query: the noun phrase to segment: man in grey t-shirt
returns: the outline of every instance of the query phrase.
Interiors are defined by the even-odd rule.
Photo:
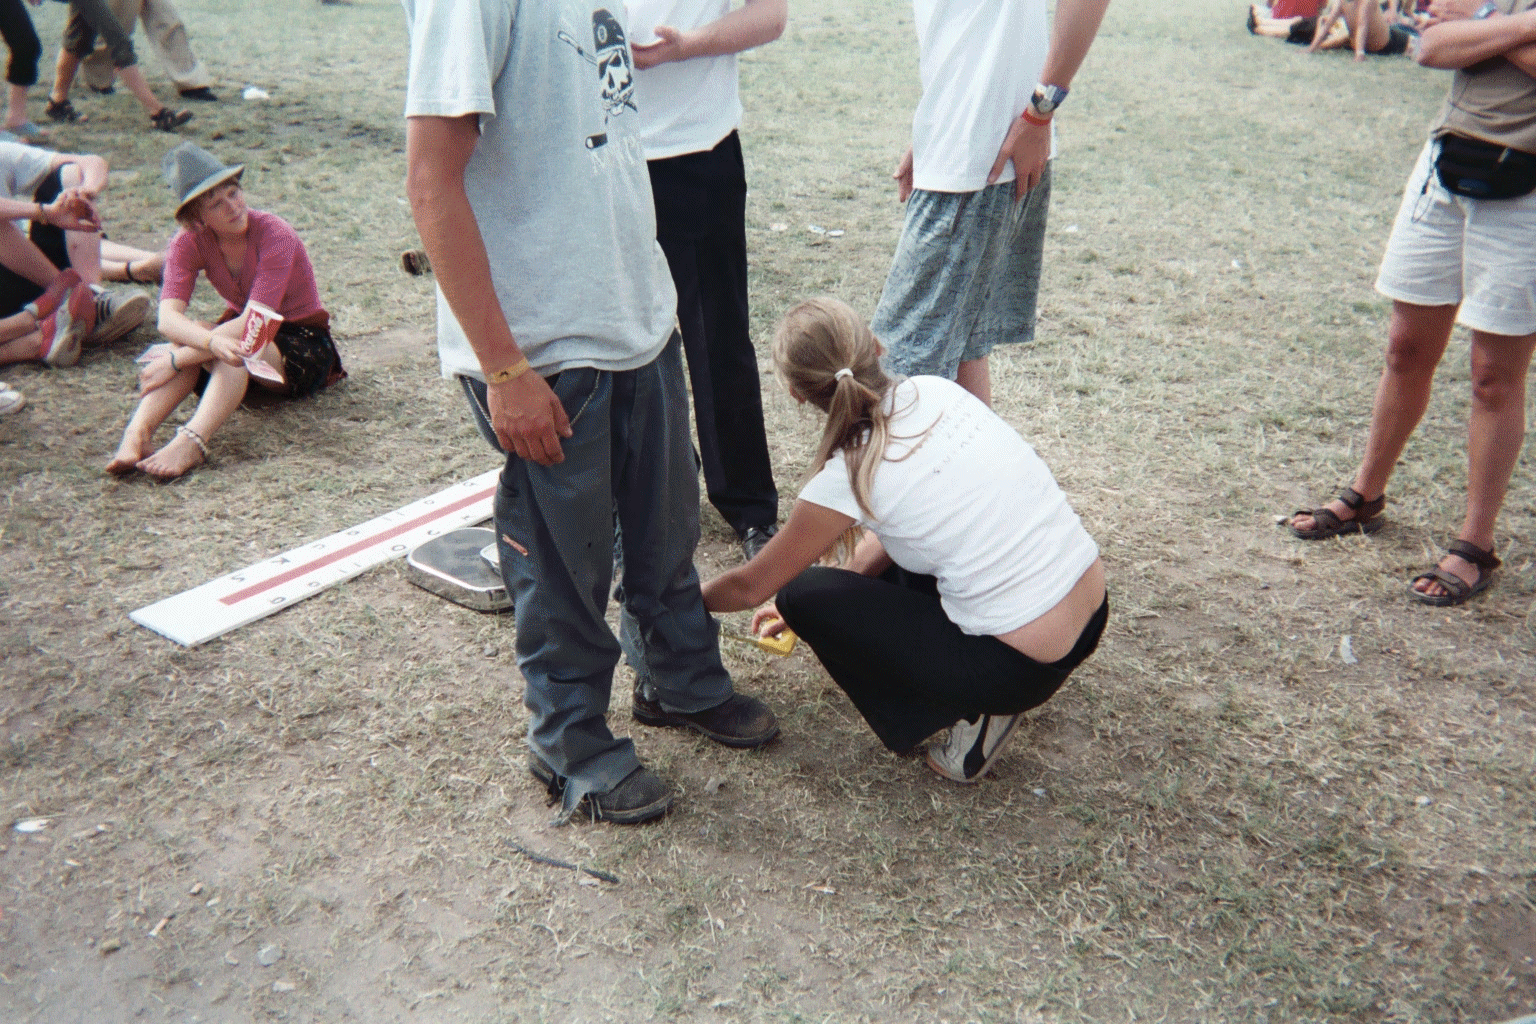
[[[777,719],[761,701],[735,693],[719,658],[716,627],[703,606],[692,558],[699,536],[699,498],[688,430],[686,396],[670,274],[656,240],[650,190],[636,123],[632,58],[621,18],[584,0],[404,0],[411,40],[407,102],[408,189],[417,225],[439,281],[438,340],[444,375],[460,379],[483,435],[508,456],[494,506],[501,570],[515,605],[518,661],[526,682],[531,770],[562,802],[565,819],[585,800],[592,816],[628,823],[664,814],[672,797],[666,785],[641,766],[630,741],[613,737],[604,719],[621,644],[637,676],[633,717],[645,724],[688,727],[730,746],[757,747],[777,734]],[[603,619],[613,570],[616,517],[623,557],[621,641]]]

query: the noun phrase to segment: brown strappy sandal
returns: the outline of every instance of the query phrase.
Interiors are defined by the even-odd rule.
[[[1491,548],[1485,550],[1463,540],[1457,539],[1447,545],[1447,553],[1456,555],[1477,566],[1480,572],[1476,583],[1470,584],[1455,574],[1436,566],[1414,578],[1410,583],[1409,596],[1420,603],[1437,607],[1455,606],[1460,605],[1487,588],[1492,583],[1493,573],[1503,564]],[[1441,595],[1431,595],[1418,591],[1413,585],[1424,580],[1431,580],[1442,585],[1449,592]]]
[[[1307,540],[1320,540],[1354,533],[1373,534],[1386,524],[1378,518],[1384,509],[1386,502],[1385,494],[1369,502],[1349,486],[1340,491],[1339,499],[1355,513],[1351,520],[1342,520],[1328,508],[1302,509],[1293,513],[1292,520],[1299,515],[1313,516],[1314,526],[1311,530],[1302,530],[1291,524],[1291,531],[1297,538]]]

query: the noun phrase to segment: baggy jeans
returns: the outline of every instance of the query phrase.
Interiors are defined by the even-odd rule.
[[[515,605],[517,661],[525,680],[524,702],[530,713],[529,746],[566,784],[561,818],[567,818],[586,795],[607,793],[640,765],[631,739],[614,737],[606,722],[613,672],[622,649],[647,692],[654,693],[668,711],[691,713],[720,705],[732,695],[732,684],[719,656],[717,624],[705,609],[693,557],[699,537],[699,491],[690,438],[680,339],[676,333],[653,362],[631,371],[564,370],[549,380],[569,419],[574,436],[561,440],[564,462],[546,467],[508,453],[493,508],[502,576]],[[622,547],[620,642],[604,619],[614,571],[615,518]],[[482,435],[495,444],[488,420],[483,383],[460,377]]]

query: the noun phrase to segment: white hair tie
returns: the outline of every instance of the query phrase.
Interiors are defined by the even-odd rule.
[[[834,375],[834,380],[837,381],[842,379],[845,377],[851,378],[855,375],[851,368],[846,367],[838,370]]]

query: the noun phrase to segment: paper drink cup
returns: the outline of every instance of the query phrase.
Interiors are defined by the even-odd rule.
[[[246,307],[241,344],[242,353],[248,356],[253,356],[274,339],[279,326],[284,319],[279,313],[252,299]]]

